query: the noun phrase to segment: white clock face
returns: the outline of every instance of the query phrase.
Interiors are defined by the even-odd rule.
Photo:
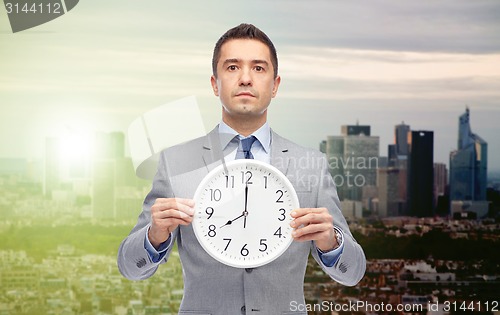
[[[193,229],[198,240],[207,253],[217,260],[232,267],[249,268],[261,266],[275,260],[288,248],[292,241],[291,233],[293,229],[289,225],[292,220],[291,211],[299,207],[298,197],[292,185],[285,175],[272,166],[256,160],[243,159],[226,163],[227,174],[222,164],[210,172],[199,185],[195,194],[195,213],[193,223]]]

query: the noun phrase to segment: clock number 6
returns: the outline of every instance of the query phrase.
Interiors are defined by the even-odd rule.
[[[240,252],[241,255],[246,257],[247,255],[248,257],[249,252],[250,251],[246,248],[247,244],[245,244],[242,248]]]

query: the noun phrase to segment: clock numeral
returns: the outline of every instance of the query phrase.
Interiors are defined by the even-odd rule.
[[[212,201],[220,201],[222,196],[220,189],[210,189],[211,202]]]
[[[209,227],[208,236],[211,237],[215,237],[216,235],[216,226],[214,225],[210,225]]]
[[[267,186],[268,176],[264,176],[264,188],[267,189]]]
[[[231,244],[232,239],[227,238],[223,238],[224,241],[227,241],[227,244],[225,248],[224,249],[225,252],[229,246],[230,242]]]
[[[226,188],[234,188],[234,175],[229,176],[227,175],[225,176],[226,180]]]
[[[274,235],[279,237],[280,239],[282,236],[282,234],[281,227],[279,227],[274,234]]]
[[[282,190],[277,190],[276,193],[277,194],[279,195],[278,200],[277,198],[276,203],[283,203],[283,200],[280,199],[282,198],[284,194]]]
[[[244,245],[241,250],[240,253],[241,255],[245,257],[249,255],[249,250],[246,248],[247,244],[244,244]]]
[[[207,220],[211,218],[214,212],[214,209],[211,207],[207,207],[206,210],[207,211],[205,211],[208,216]]]
[[[259,248],[260,253],[261,252],[265,252],[266,251],[268,247],[266,243],[264,243],[268,240],[266,239],[261,239],[260,241],[260,245],[264,247],[263,248]]]
[[[278,219],[280,221],[284,221],[286,219],[285,212],[286,214],[286,210],[282,208],[280,210],[279,208],[280,216]]]
[[[254,183],[250,181],[253,175],[251,171],[245,171],[247,172],[241,171],[242,179],[242,184],[252,184]],[[245,180],[246,178],[246,182]]]

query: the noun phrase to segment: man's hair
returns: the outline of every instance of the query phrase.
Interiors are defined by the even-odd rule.
[[[212,61],[212,65],[213,75],[217,77],[217,66],[221,53],[221,48],[223,44],[230,40],[237,39],[252,39],[257,40],[265,44],[269,49],[271,58],[271,62],[273,66],[274,70],[274,76],[276,79],[278,72],[278,62],[277,53],[275,48],[272,42],[268,36],[262,31],[258,28],[251,24],[243,23],[233,28],[232,28],[220,37],[216,44],[214,49]]]

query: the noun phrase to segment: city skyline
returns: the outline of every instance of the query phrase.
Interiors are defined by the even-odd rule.
[[[375,2],[303,1],[259,1],[252,7],[223,1],[217,9],[203,2],[175,3],[163,2],[141,6],[112,0],[105,3],[81,3],[62,17],[30,30],[12,34],[6,14],[0,14],[0,40],[2,44],[0,63],[0,101],[2,108],[0,119],[0,157],[42,157],[44,138],[69,132],[124,131],[133,120],[152,108],[189,95],[197,96],[207,132],[220,120],[220,105],[209,84],[211,55],[214,43],[225,30],[242,22],[251,22],[264,30],[274,41],[278,51],[282,81],[278,95],[271,105],[268,120],[275,131],[300,144],[315,148],[324,136],[336,132],[341,125],[358,122],[372,125],[372,134],[379,136],[381,149],[392,143],[392,126],[403,121],[417,130],[434,130],[436,144],[435,161],[448,162],[448,156],[456,141],[456,118],[468,104],[473,114],[471,120],[472,128],[489,143],[490,162],[489,170],[500,170],[500,142],[493,142],[499,131],[498,120],[500,116],[500,42],[492,40],[500,30],[498,15],[500,4],[494,1],[443,1],[428,4],[383,0]]]
[[[45,136],[45,139],[57,139],[59,143],[59,154],[63,161],[66,157],[68,160],[75,159],[89,158],[91,154],[98,153],[94,152],[92,147],[95,143],[93,142],[98,134],[113,133],[123,133],[125,140],[123,150],[124,157],[131,157],[129,147],[127,131],[121,130],[111,130],[106,132],[101,130],[95,130],[83,132],[80,130],[74,130],[67,128],[68,133],[57,136]],[[398,141],[398,134],[397,131],[384,149],[382,142],[378,149],[378,157],[391,159],[391,149],[393,154],[397,154]],[[0,156],[0,159],[8,160],[9,159],[23,159],[29,161],[44,159],[46,152],[44,147],[42,155],[36,156]],[[356,126],[367,126],[369,131],[372,126],[369,123],[361,125],[357,121],[356,125],[352,125],[344,124],[340,126],[338,134],[335,134],[335,132],[323,135],[323,137],[331,135],[340,136],[344,132],[343,128]],[[448,153],[448,159],[440,160],[433,159],[437,163],[442,163],[449,167],[449,154],[457,149],[453,148]],[[304,145],[313,148],[318,148],[318,144],[325,140],[321,138],[316,142],[311,143]],[[388,130],[401,126],[407,128],[411,126],[405,124],[403,120],[399,125],[388,126]],[[499,172],[500,169],[490,168],[488,163],[487,172]],[[465,110],[469,113],[470,109],[466,106]],[[377,134],[372,136],[381,138]],[[456,115],[459,118],[464,115]],[[490,151],[487,155],[490,156]],[[433,132],[435,130],[428,130]]]

